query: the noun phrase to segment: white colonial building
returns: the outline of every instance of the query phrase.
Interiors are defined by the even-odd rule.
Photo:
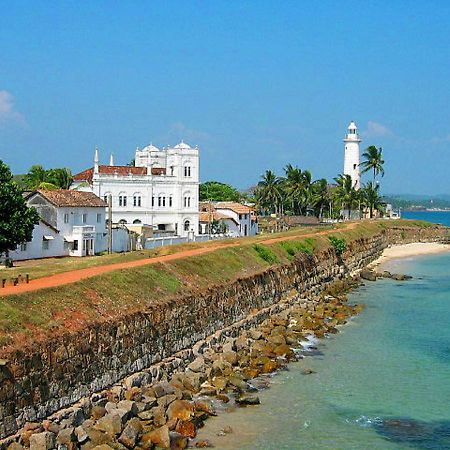
[[[27,205],[35,208],[39,214],[40,218],[39,224],[34,227],[32,240],[19,246],[16,251],[10,253],[12,260],[18,260],[68,256],[89,256],[107,249],[107,235],[105,225],[106,203],[92,193],[67,190],[38,190],[26,194]]]
[[[351,121],[347,131],[348,131],[344,139],[344,175],[350,175],[352,179],[354,189],[360,189],[361,184],[360,167],[360,144],[361,140],[359,136],[357,131],[357,127],[354,121]]]
[[[109,165],[100,165],[98,151],[96,150],[94,160],[94,166],[74,176],[74,182],[71,188],[76,190],[92,192],[107,202],[111,195],[112,201],[112,219],[114,223],[134,225],[149,225],[156,231],[166,234],[184,236],[197,235],[199,228],[199,213],[198,209],[199,187],[199,149],[191,147],[183,141],[173,147],[168,147],[161,150],[151,144],[142,149],[136,149],[134,166],[125,166],[115,165],[111,157]]]

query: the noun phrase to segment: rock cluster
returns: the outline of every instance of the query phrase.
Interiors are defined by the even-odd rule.
[[[412,279],[412,277],[404,274],[392,273],[388,271],[378,272],[365,268],[360,273],[360,277],[364,280],[371,281],[375,281],[379,278],[385,278],[392,279],[398,281],[403,281],[407,280]]]
[[[145,449],[161,448],[184,449],[190,444],[199,448],[213,446],[208,440],[195,440],[198,430],[210,416],[216,415],[215,405],[227,404],[237,408],[260,404],[257,389],[267,387],[267,382],[259,376],[284,368],[289,361],[303,357],[297,350],[308,336],[324,337],[328,333],[336,333],[338,326],[345,323],[348,317],[358,312],[362,306],[350,306],[342,292],[342,282],[338,288],[330,289],[312,304],[300,303],[266,319],[257,327],[243,331],[235,337],[230,336],[219,342],[213,339],[208,342],[199,342],[193,349],[193,359],[184,369],[170,373],[162,373],[160,381],[150,384],[142,383],[140,376],[133,376],[83,402],[61,414],[40,423],[28,423],[22,428],[8,448],[12,450],[19,450],[28,446],[31,450],[49,450],[55,448],[62,450],[99,450],[140,448]],[[304,369],[304,374],[313,374],[312,369]],[[224,429],[224,434],[229,433],[231,429]]]

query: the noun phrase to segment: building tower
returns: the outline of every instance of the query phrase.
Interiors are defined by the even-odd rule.
[[[359,145],[361,141],[357,132],[357,127],[354,121],[352,121],[348,127],[348,132],[344,140],[345,151],[344,162],[344,175],[350,175],[352,179],[355,189],[360,189],[360,150]]]

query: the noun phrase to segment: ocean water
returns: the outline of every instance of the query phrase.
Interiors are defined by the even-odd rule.
[[[414,219],[423,220],[431,222],[445,225],[450,226],[450,211],[402,211],[401,216],[406,219]]]
[[[437,450],[450,449],[450,253],[392,261],[386,265],[388,269],[413,275],[415,279],[402,283],[386,280],[369,283],[351,295],[351,301],[366,304],[365,310],[342,328],[341,333],[320,341],[317,345],[319,355],[306,357],[273,377],[271,387],[259,393],[262,405],[257,407],[241,408],[209,420],[200,437],[210,437],[216,449],[269,450],[292,449],[368,450],[413,449]],[[224,436],[215,436],[216,432],[229,424],[234,433]],[[302,373],[303,368],[309,368],[317,372],[308,376]]]

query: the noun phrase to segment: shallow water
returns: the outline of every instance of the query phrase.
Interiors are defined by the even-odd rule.
[[[289,365],[289,370],[273,376],[271,388],[259,393],[263,406],[240,409],[209,421],[199,437],[210,437],[217,449],[343,449],[429,449],[438,450],[450,448],[450,253],[389,262],[388,269],[413,275],[415,279],[402,283],[384,280],[368,284],[350,296],[352,301],[366,304],[366,309],[343,328],[342,332],[322,341],[318,346],[324,356],[307,357],[301,361]],[[228,424],[235,430],[231,435],[217,437],[214,433]],[[303,368],[312,368],[317,374],[302,375]]]

